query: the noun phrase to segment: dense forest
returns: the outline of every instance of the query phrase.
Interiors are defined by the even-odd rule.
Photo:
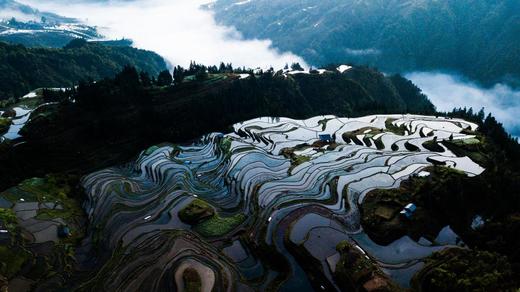
[[[500,1],[484,0],[410,1],[390,0],[365,1],[347,0],[305,0],[301,1],[283,0],[256,0],[236,5],[235,0],[221,0],[209,5],[216,13],[216,17],[221,23],[234,26],[248,38],[267,38],[273,40],[274,46],[280,49],[293,52],[305,58],[309,63],[318,65],[333,62],[350,62],[375,66],[387,72],[398,72],[440,70],[455,71],[487,85],[500,81],[506,81],[513,85],[519,86],[520,69],[517,65],[520,61],[520,44],[517,39],[520,34],[520,2],[513,0]]]
[[[0,99],[18,98],[39,87],[69,87],[77,84],[78,80],[85,80],[89,79],[96,80],[115,75],[126,65],[130,64],[143,71],[155,75],[166,68],[166,64],[162,57],[152,52],[141,50],[126,46],[109,46],[96,43],[89,43],[81,39],[74,39],[62,49],[36,48],[29,48],[19,45],[12,45],[0,42]]]
[[[224,64],[209,68],[194,64],[188,69],[177,67],[174,72],[177,81],[173,86],[171,73],[164,71],[156,78],[128,66],[114,78],[108,78],[95,82],[81,82],[78,88],[64,93],[45,91],[45,102],[59,101],[58,105],[48,106],[33,113],[30,121],[22,131],[26,143],[0,151],[0,187],[11,185],[26,177],[41,175],[45,172],[70,171],[82,172],[121,162],[137,154],[138,150],[150,145],[166,141],[185,142],[212,131],[230,131],[228,127],[237,122],[261,116],[283,116],[295,118],[305,118],[321,114],[335,114],[339,116],[360,116],[372,113],[435,113],[435,108],[421,92],[410,82],[399,76],[387,77],[371,68],[359,67],[351,75],[337,73],[284,75],[280,72],[267,71],[241,80],[234,73],[217,73],[238,70]]]

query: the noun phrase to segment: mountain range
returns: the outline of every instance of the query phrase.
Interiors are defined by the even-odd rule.
[[[310,63],[318,66],[332,62],[350,62],[374,66],[386,72],[441,71],[460,73],[485,85],[491,85],[497,82],[504,82],[519,86],[520,67],[516,65],[520,62],[520,2],[513,0],[496,1],[490,0],[448,0],[444,1],[426,0],[375,0],[371,1],[357,0],[303,0],[299,1],[285,0],[220,0],[205,6],[215,12],[216,20],[223,24],[234,26],[247,38],[267,38],[272,40],[275,47],[298,54]]]

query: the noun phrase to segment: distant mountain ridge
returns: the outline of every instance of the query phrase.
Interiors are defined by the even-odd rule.
[[[0,19],[7,20],[13,17],[18,18],[22,21],[41,21],[42,18],[44,18],[48,21],[53,23],[66,22],[74,22],[75,20],[71,18],[63,17],[53,13],[46,12],[42,12],[28,5],[22,4],[16,1],[10,0],[0,0]]]
[[[43,12],[30,6],[22,4],[12,0],[0,0],[0,41],[32,47],[50,47],[59,48],[64,46],[73,39],[77,38],[81,38],[89,40],[99,40],[104,39],[102,35],[98,33],[97,28],[82,23],[76,19],[60,16],[56,14],[47,12]]]
[[[333,62],[351,62],[375,66],[387,72],[398,72],[442,70],[459,72],[486,85],[502,81],[518,86],[520,75],[520,27],[520,2],[513,0],[498,1],[484,0],[448,0],[444,1],[424,0],[403,1],[393,0],[376,0],[370,1],[348,0],[304,0],[300,1],[282,0],[220,0],[205,6],[215,11],[217,20],[221,23],[234,26],[248,38],[268,38],[273,40],[274,46],[300,55],[312,64],[321,65]]]

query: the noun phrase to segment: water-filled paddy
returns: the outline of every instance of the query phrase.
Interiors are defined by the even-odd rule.
[[[200,242],[211,247],[206,253],[199,254],[195,262],[192,255],[185,257],[171,254],[167,266],[153,266],[160,271],[190,267],[208,273],[208,268],[217,276],[212,284],[221,287],[219,274],[225,273],[238,284],[257,288],[269,286],[280,272],[272,270],[266,262],[277,260],[251,252],[250,245],[262,250],[273,252],[287,262],[290,270],[285,272],[289,278],[279,286],[283,290],[298,289],[304,291],[312,289],[301,262],[294,254],[294,248],[289,242],[304,249],[321,264],[326,278],[331,280],[330,259],[334,257],[336,244],[342,240],[352,241],[371,260],[383,266],[391,277],[400,283],[406,283],[424,257],[453,243],[455,234],[446,229],[439,234],[438,245],[428,246],[404,237],[387,246],[381,246],[373,242],[363,231],[360,221],[359,207],[368,191],[379,188],[397,188],[400,182],[414,175],[425,176],[424,168],[432,165],[432,160],[443,162],[469,175],[479,175],[484,169],[467,157],[458,157],[447,149],[444,153],[431,152],[421,146],[426,141],[449,139],[470,139],[474,137],[462,133],[465,128],[474,130],[476,125],[461,120],[411,115],[376,115],[360,118],[337,118],[333,116],[320,116],[305,120],[294,120],[286,118],[259,118],[234,125],[234,133],[206,135],[200,142],[190,146],[164,145],[143,151],[133,163],[102,170],[86,176],[82,181],[89,197],[85,206],[95,232],[105,233],[102,244],[108,249],[115,249],[121,241],[126,246],[137,248],[145,257],[147,249],[139,249],[139,243],[149,241],[166,232],[183,231],[170,239],[181,241],[186,248],[200,249]],[[223,218],[245,214],[239,224],[209,238],[197,233],[197,228],[181,222],[176,214],[195,197],[204,200]],[[405,135],[399,135],[385,128],[388,120],[396,127],[406,127]],[[354,132],[361,143],[347,142],[343,139]],[[374,139],[381,139],[384,148],[378,150],[373,144]],[[334,141],[319,141],[322,134],[330,134]],[[131,277],[122,269],[114,272],[121,278]],[[406,142],[417,146],[417,151],[407,150]],[[124,289],[126,283],[122,282],[118,289]],[[305,160],[297,162],[300,156],[306,156]],[[161,248],[149,251],[155,255]],[[258,282],[248,282],[253,278],[262,280]]]

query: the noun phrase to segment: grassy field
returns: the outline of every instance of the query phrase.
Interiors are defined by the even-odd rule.
[[[3,134],[8,131],[11,124],[11,119],[0,117],[0,134]]]
[[[215,213],[212,207],[206,202],[200,199],[195,199],[181,210],[178,215],[181,220],[182,221],[189,224],[196,224],[213,216]]]
[[[8,278],[12,277],[14,275],[20,271],[23,265],[30,257],[30,253],[23,249],[19,248],[14,248],[2,245],[0,248],[0,273]]]
[[[228,233],[234,229],[242,223],[246,218],[244,214],[238,214],[230,217],[220,217],[219,215],[215,215],[209,219],[198,224],[194,228],[194,230],[203,236],[208,237],[215,237],[222,236]]]
[[[4,226],[9,232],[13,232],[16,227],[17,221],[17,219],[15,213],[10,209],[8,209],[0,208],[0,220],[4,225]]]
[[[399,126],[399,127],[394,125],[393,122],[397,119],[387,119],[385,122],[386,129],[391,132],[397,135],[403,136],[405,135],[406,127],[403,125]]]

